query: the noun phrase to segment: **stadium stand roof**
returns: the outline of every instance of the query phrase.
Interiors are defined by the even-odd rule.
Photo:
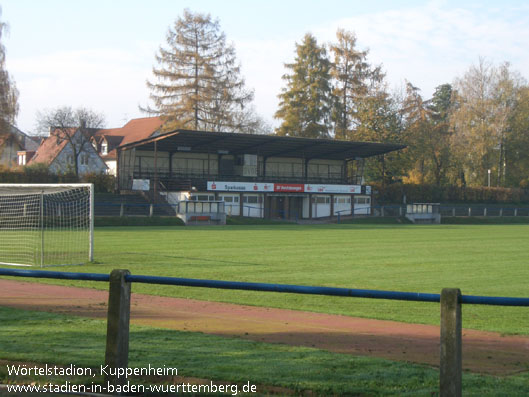
[[[310,158],[341,160],[370,157],[383,154],[405,148],[407,145],[385,143],[345,141],[341,140],[286,137],[271,135],[258,135],[235,133],[228,133],[182,130],[177,130],[120,146],[119,150],[128,150],[134,148],[149,151],[154,151],[155,142],[157,142],[157,150],[169,152],[191,152],[216,153],[237,155],[246,154],[256,154],[266,157],[290,157],[312,159]]]

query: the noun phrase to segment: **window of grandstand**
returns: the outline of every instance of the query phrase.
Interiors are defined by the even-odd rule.
[[[371,200],[371,198],[369,197],[355,197],[354,202],[356,204],[370,204]]]
[[[245,203],[254,204],[261,203],[262,201],[262,197],[258,196],[247,196],[245,195],[243,199],[244,204]]]
[[[312,198],[312,203],[323,204],[329,204],[330,202],[330,197],[326,196],[317,196]]]
[[[335,197],[334,199],[334,203],[337,204],[342,204],[351,203],[351,200],[349,196],[349,198],[343,197]]]
[[[239,201],[239,197],[237,196],[224,196],[220,199],[227,203],[238,203]]]
[[[192,195],[190,198],[191,201],[214,201],[215,199],[214,195],[202,195],[198,194],[200,195]]]

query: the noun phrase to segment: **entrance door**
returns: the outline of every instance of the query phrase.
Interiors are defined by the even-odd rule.
[[[277,203],[276,208],[276,212],[275,216],[282,219],[285,219],[285,197],[281,196],[277,197],[276,198]]]
[[[302,197],[289,197],[289,218],[292,219],[301,219],[302,217]]]

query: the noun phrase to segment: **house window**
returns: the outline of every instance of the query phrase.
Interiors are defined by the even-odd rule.
[[[67,161],[69,164],[73,164],[74,163],[74,159],[73,155],[68,155],[67,157]]]
[[[22,155],[18,155],[18,165],[22,165],[20,166],[26,165],[26,154],[20,154]]]
[[[83,165],[88,165],[88,162],[89,158],[88,154],[82,154],[80,158],[80,164]]]
[[[101,146],[101,154],[103,155],[107,155],[108,153],[108,146],[107,142],[103,142]]]

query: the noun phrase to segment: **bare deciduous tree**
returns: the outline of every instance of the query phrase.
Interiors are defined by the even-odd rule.
[[[68,106],[66,106],[37,113],[37,130],[40,132],[49,132],[50,136],[54,136],[57,140],[57,145],[66,141],[73,153],[75,175],[79,177],[79,156],[86,151],[87,146],[91,144],[90,139],[97,130],[103,128],[105,120],[103,115],[91,110],[84,108],[73,109]]]

